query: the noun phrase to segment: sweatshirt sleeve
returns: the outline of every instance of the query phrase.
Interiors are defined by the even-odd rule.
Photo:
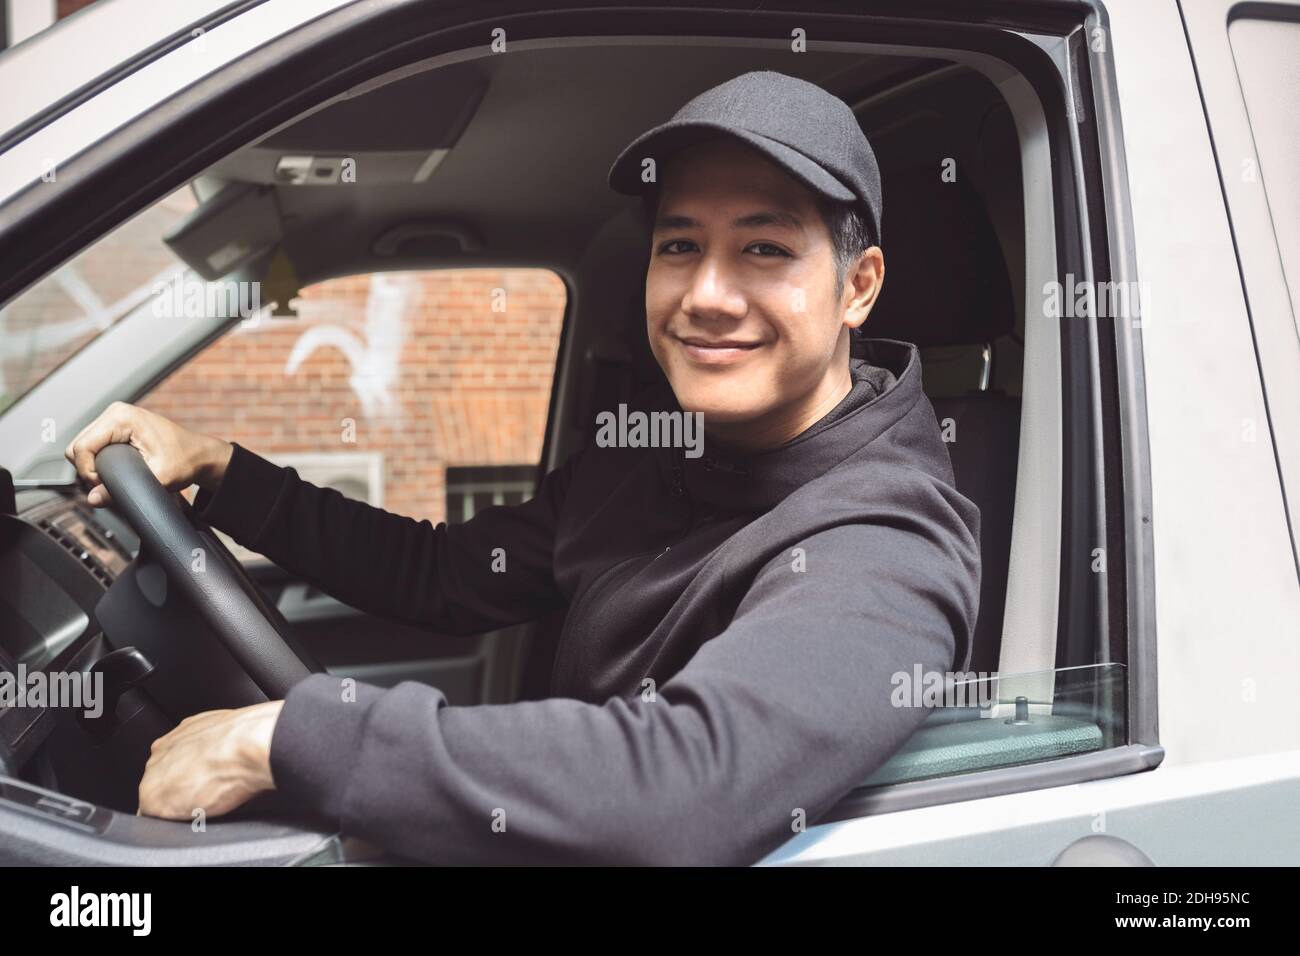
[[[978,590],[978,548],[970,535],[925,533],[898,525],[854,524],[832,527],[802,540],[803,557],[780,553],[759,571],[729,624],[656,692],[592,703],[562,698],[501,705],[449,706],[440,690],[409,681],[387,690],[316,674],[291,689],[273,735],[270,766],[278,789],[355,835],[398,854],[440,864],[587,863],[688,865],[750,865],[794,835],[796,822],[813,823],[900,747],[925,718],[924,710],[893,705],[894,675],[951,669],[958,633],[973,627]]]
[[[448,634],[474,634],[536,618],[566,603],[554,580],[552,556],[558,514],[583,449],[545,477],[535,497],[521,504],[486,507],[465,523],[450,525],[400,516],[302,480],[293,468],[278,466],[235,443],[229,466],[215,494],[200,490],[194,503],[201,518],[315,587],[360,610]]]

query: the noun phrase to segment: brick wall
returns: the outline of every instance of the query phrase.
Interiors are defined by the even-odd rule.
[[[84,7],[88,6],[96,0],[57,0],[56,11],[56,16],[60,19],[69,15]]]
[[[235,441],[271,458],[286,452],[380,452],[384,462],[384,508],[437,522],[445,518],[445,471],[448,466],[530,464],[539,462],[566,296],[561,279],[543,270],[476,269],[338,279],[304,290],[296,319],[268,318],[232,330],[156,388],[141,404],[194,428]],[[288,370],[296,346],[304,354],[291,375]]]

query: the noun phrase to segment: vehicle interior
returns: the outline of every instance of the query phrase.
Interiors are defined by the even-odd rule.
[[[605,171],[624,144],[701,90],[753,68],[789,71],[828,88],[852,105],[881,163],[886,282],[865,334],[917,343],[938,426],[948,431],[956,484],[981,512],[982,600],[970,670],[1004,675],[994,714],[1024,701],[1023,721],[988,720],[990,709],[944,708],[863,787],[867,789],[1105,748],[1123,740],[1122,685],[1108,682],[1113,659],[1057,641],[1057,568],[1021,540],[1060,550],[1059,408],[1045,401],[1041,418],[1029,417],[1030,389],[1059,388],[1059,343],[1026,322],[1026,290],[1040,287],[1054,213],[1034,205],[1047,155],[1007,78],[953,57],[809,51],[792,70],[789,53],[722,43],[671,48],[672,70],[662,69],[667,47],[596,43],[418,64],[375,78],[261,136],[208,168],[188,186],[193,209],[148,240],[201,280],[258,280],[276,312],[260,321],[294,323],[291,301],[313,286],[354,276],[484,268],[547,270],[563,282],[565,305],[540,461],[527,461],[533,485],[582,444],[599,410],[611,408],[662,376],[648,347],[643,299],[647,247],[635,201],[608,190]],[[0,530],[0,665],[101,673],[110,705],[97,720],[35,706],[0,709],[0,794],[91,831],[168,825],[129,818],[150,743],[189,713],[273,698],[309,671],[324,670],[385,685],[418,679],[440,687],[454,704],[500,703],[545,697],[560,619],[538,621],[474,639],[444,638],[352,609],[268,562],[230,549],[178,496],[165,494],[128,452],[104,465],[115,507],[91,510],[61,458],[66,441],[113,397],[139,400],[240,326],[237,318],[195,322],[172,338],[128,328],[148,303],[138,301],[67,352],[0,415],[39,423],[41,395],[86,382],[80,410],[53,443],[5,465],[17,485]],[[240,858],[301,859],[318,852],[301,829],[246,830]],[[228,827],[296,818],[271,798],[233,816]],[[85,372],[127,354],[137,367],[99,388]],[[209,573],[198,586],[185,571],[193,548],[207,548]],[[48,278],[5,305],[11,314],[45,294]]]

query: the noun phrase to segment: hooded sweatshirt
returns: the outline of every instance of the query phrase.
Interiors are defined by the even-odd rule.
[[[566,611],[547,700],[453,707],[436,687],[410,681],[389,689],[317,673],[290,689],[273,734],[269,761],[277,790],[349,833],[403,856],[436,863],[750,864],[823,814],[887,760],[925,719],[924,708],[897,705],[899,680],[967,668],[977,610],[980,574],[978,509],[958,492],[914,346],[889,340],[852,339],[850,394],[825,417],[781,447],[753,454],[665,447],[582,447],[544,479],[535,497],[520,505],[488,507],[456,526],[398,516],[315,486],[237,445],[218,491],[195,501],[203,518],[306,581],[362,611],[417,625],[447,641]],[[636,409],[681,411],[671,390],[663,383],[638,395]]]

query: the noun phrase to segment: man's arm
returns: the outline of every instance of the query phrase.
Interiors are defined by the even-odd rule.
[[[974,629],[979,577],[977,541],[949,508],[950,521],[920,520],[918,524],[857,524],[832,528],[803,540],[807,571],[795,571],[790,555],[778,555],[761,570],[730,624],[651,698],[612,699],[601,705],[565,699],[470,707],[451,707],[436,688],[408,682],[389,690],[315,674],[291,690],[276,724],[269,753],[276,788],[338,822],[342,829],[398,853],[445,863],[592,862],[682,864],[742,864],[755,862],[791,836],[796,818],[812,822],[890,756],[922,722],[926,712],[891,705],[894,674],[951,669],[956,640]]]
[[[463,524],[450,525],[396,515],[302,480],[292,468],[280,467],[236,444],[216,492],[201,491],[194,502],[201,517],[300,578],[357,609],[451,634],[470,634],[533,619],[565,603],[553,579],[551,558],[557,517],[581,450],[545,478],[535,497],[519,505],[488,507]]]

